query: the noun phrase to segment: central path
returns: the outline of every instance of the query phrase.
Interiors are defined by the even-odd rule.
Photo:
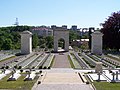
[[[71,68],[68,58],[68,53],[60,53],[62,54],[57,53],[56,55],[55,53],[54,65],[53,63],[53,68]]]
[[[77,72],[76,72],[71,68],[53,68],[49,71],[42,72],[44,73],[41,75],[44,75],[37,80],[42,82],[40,83],[42,84],[34,85],[35,86],[31,89],[34,90],[93,90],[93,89],[90,84],[83,83]]]

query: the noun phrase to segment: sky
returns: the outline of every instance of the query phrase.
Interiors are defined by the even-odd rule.
[[[112,16],[110,15],[114,12],[120,11],[120,0],[0,0],[0,27],[7,26],[12,26],[15,22],[18,17],[19,25],[23,25],[38,26],[44,25],[48,26],[55,25],[59,26],[66,25],[70,28],[73,25],[77,25],[79,29],[80,28],[84,28],[93,27],[99,28],[100,27],[100,23],[104,23],[104,22],[108,16]]]

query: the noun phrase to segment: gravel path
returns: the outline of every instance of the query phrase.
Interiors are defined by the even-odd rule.
[[[55,59],[53,66],[53,68],[70,68],[71,67],[68,59],[68,53],[63,53],[61,54],[55,54],[55,58],[54,61]]]

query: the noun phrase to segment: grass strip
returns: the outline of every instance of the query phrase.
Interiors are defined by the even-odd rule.
[[[11,59],[17,57],[15,56],[11,56],[11,57],[3,59],[4,60],[0,60],[0,62],[1,62]]]
[[[75,67],[69,55],[68,54],[68,59],[71,66],[71,68],[75,68]]]
[[[50,67],[52,67],[54,62],[55,56],[55,54],[50,64]]]
[[[95,68],[95,66],[94,66],[88,61],[84,58],[82,58],[86,63],[87,64],[92,68]]]

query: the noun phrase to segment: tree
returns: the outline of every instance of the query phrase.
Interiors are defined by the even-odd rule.
[[[103,27],[101,30],[104,35],[103,38],[103,44],[104,48],[107,48],[119,50],[120,46],[120,10],[119,12],[115,12],[110,16],[109,17],[105,22],[101,24]]]
[[[32,41],[33,45],[33,48],[36,48],[37,47],[39,43],[39,39],[37,34],[34,34],[33,37],[33,43]]]
[[[6,38],[2,46],[2,47],[4,50],[8,50],[12,49],[12,45],[13,47],[11,39],[7,38],[9,39]]]
[[[46,39],[46,46],[49,48],[53,48],[53,36],[47,36]]]
[[[70,30],[69,33],[69,41],[70,43],[74,40],[78,39],[79,36],[78,36],[77,32],[76,32],[72,30]]]

